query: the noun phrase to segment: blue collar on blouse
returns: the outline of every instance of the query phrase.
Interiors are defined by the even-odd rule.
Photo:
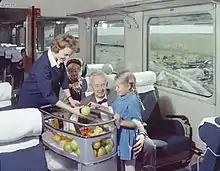
[[[120,100],[124,100],[128,98],[129,97],[134,95],[134,92],[130,92],[124,95],[120,96],[119,97]]]

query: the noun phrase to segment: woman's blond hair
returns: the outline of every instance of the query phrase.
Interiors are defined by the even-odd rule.
[[[51,51],[55,53],[59,53],[60,50],[63,49],[67,47],[73,50],[73,51],[77,51],[78,45],[78,41],[76,40],[74,36],[67,34],[61,34],[57,36],[56,36],[52,42],[51,45]]]

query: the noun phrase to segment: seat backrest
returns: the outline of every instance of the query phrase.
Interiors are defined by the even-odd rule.
[[[30,138],[26,145],[29,147],[35,142],[35,145],[39,144],[39,138],[38,141],[33,140],[31,139],[36,139],[36,137],[40,138],[39,137],[42,133],[43,125],[41,112],[37,109],[30,108],[32,109],[21,109],[2,111],[0,113],[1,117],[0,122],[0,143],[5,144],[11,144],[10,146],[8,145],[1,145],[0,148],[0,153],[5,152],[10,152],[21,149],[24,149],[22,143],[17,142],[23,139]]]
[[[37,109],[32,109],[21,109],[4,111],[0,112],[1,117],[0,122],[0,144],[1,142],[0,151],[0,156],[1,170],[28,170],[27,169],[34,171],[48,171],[47,166],[44,147],[40,139],[40,135],[42,134],[43,128],[42,113]],[[14,161],[12,166],[11,161]]]
[[[206,152],[204,156],[204,158],[200,166],[199,171],[215,171],[220,170],[220,128],[220,117],[212,117],[208,118],[204,118],[202,121],[202,122],[199,127],[199,135],[201,140],[205,143],[206,147]]]
[[[4,107],[9,106],[11,105],[12,91],[12,86],[7,82],[2,82],[4,83],[0,83],[0,108]]]
[[[154,123],[156,119],[157,120],[161,118],[160,112],[158,111],[159,109],[155,92],[155,88],[154,85],[156,82],[156,75],[154,72],[150,71],[147,71],[143,72],[138,72],[134,73],[134,74],[136,78],[137,84],[136,88],[141,100],[143,105],[145,109],[142,114],[142,118],[145,123],[149,124],[150,123]]]
[[[88,76],[86,77],[85,78],[85,82],[84,80],[85,84],[84,82],[82,89],[83,95],[84,93],[86,97],[92,94],[93,92],[93,90],[91,86],[89,76]],[[115,81],[114,80],[115,74],[111,74],[109,75],[105,75],[107,76],[107,80],[108,84],[107,85],[107,89],[111,89],[110,90],[114,89],[115,85]]]
[[[111,64],[87,64],[86,68],[87,72],[86,73],[86,77],[90,76],[92,73],[98,70],[100,70],[107,74],[108,75],[113,73],[113,68]]]

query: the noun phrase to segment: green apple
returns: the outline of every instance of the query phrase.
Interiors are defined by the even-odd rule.
[[[76,156],[80,156],[80,149],[78,148],[75,153],[78,155]]]
[[[97,154],[97,151],[95,150],[93,150],[94,155],[96,158]]]
[[[98,135],[103,132],[103,129],[102,128],[97,126],[93,131],[95,135]]]
[[[105,147],[105,149],[107,153],[111,153],[112,149],[112,145],[111,144],[107,144]]]
[[[106,144],[109,144],[113,146],[113,142],[111,138],[109,138],[106,140]]]
[[[99,141],[97,141],[93,143],[93,149],[97,149],[96,150],[100,148],[101,146],[101,142]]]
[[[68,132],[75,134],[76,132],[71,129],[68,129]]]
[[[104,147],[102,147],[98,149],[97,155],[98,157],[102,156],[106,154],[106,151]]]
[[[72,140],[70,143],[72,150],[75,151],[78,149],[78,146],[75,140]]]
[[[88,106],[84,106],[81,108],[81,112],[82,114],[87,116],[88,114],[89,116],[90,111],[90,107]]]
[[[53,136],[53,140],[57,142],[60,142],[61,140],[61,136],[60,136],[56,134]]]
[[[71,147],[71,146],[70,142],[65,142],[64,146],[63,147],[64,151],[70,153],[73,151]]]

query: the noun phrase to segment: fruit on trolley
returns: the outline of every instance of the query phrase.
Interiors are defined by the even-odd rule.
[[[77,156],[80,156],[80,150],[78,146],[76,141],[74,140],[70,141],[66,141],[63,146],[63,150],[68,153],[70,153],[75,152],[73,153],[77,154]]]
[[[113,147],[114,143],[113,145],[113,140],[109,137],[110,138],[105,138],[93,141],[92,145],[93,151],[95,157],[100,157],[106,155],[104,154],[108,154],[112,152]]]
[[[78,148],[75,153],[78,155],[76,156],[80,156],[80,149]]]
[[[104,131],[101,127],[97,126],[93,131],[94,135],[98,135],[102,133]]]
[[[57,134],[56,134],[53,136],[53,140],[58,143],[61,141],[61,136]]]
[[[95,150],[93,150],[94,156],[97,157],[97,151]]]
[[[86,127],[80,129],[82,135],[87,136],[92,136],[93,134],[93,129]]]
[[[93,143],[93,149],[98,150],[101,146],[101,142],[100,141],[96,141],[94,142]]]
[[[98,149],[97,156],[98,157],[104,156],[106,153],[106,151],[104,147],[102,147]]]
[[[84,115],[88,116],[90,112],[91,111],[89,106],[83,106],[81,109],[81,113]]]
[[[108,155],[109,152],[110,153],[111,153],[113,146],[111,144],[107,144],[105,147],[105,149]]]
[[[78,149],[78,146],[75,140],[72,140],[70,143],[72,150],[75,151]]]
[[[69,142],[65,142],[63,148],[65,152],[69,153],[73,152],[73,150],[71,146],[71,143]]]

